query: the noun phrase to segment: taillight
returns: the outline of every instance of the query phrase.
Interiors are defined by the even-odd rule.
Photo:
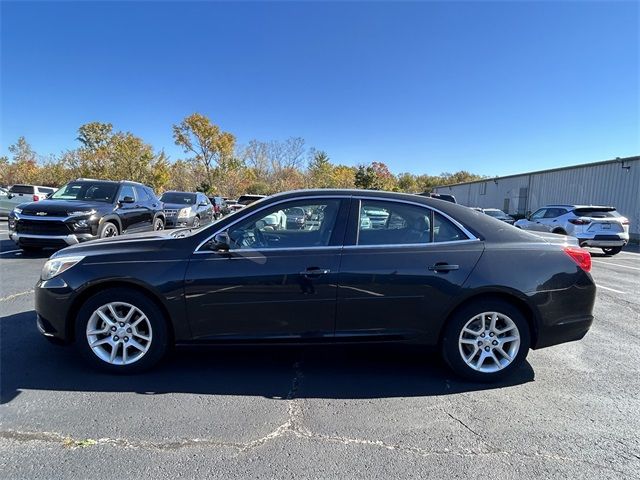
[[[622,220],[622,225],[628,225],[630,224],[629,220],[625,218],[625,219]]]
[[[572,218],[568,220],[571,223],[575,225],[587,225],[591,223],[592,222],[588,219],[584,218]]]
[[[34,193],[33,198],[32,196],[34,202],[40,201],[39,200],[39,199],[38,195],[35,195]]]
[[[592,264],[591,255],[588,251],[582,248],[572,246],[568,246],[563,248],[564,252],[568,254],[584,271],[589,272],[591,269]]]

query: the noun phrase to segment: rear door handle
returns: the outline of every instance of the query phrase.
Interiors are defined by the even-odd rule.
[[[330,273],[330,269],[324,269],[315,267],[311,267],[304,271],[300,272],[300,276],[301,275],[308,277],[317,277],[324,274],[328,274]]]
[[[459,265],[453,265],[445,263],[436,263],[436,264],[428,267],[429,271],[441,272],[445,273],[451,271],[457,270],[459,269]]]

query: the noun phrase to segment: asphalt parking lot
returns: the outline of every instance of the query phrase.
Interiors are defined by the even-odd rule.
[[[527,363],[506,383],[482,386],[456,380],[435,356],[413,349],[395,347],[373,348],[309,348],[177,349],[160,367],[144,375],[119,377],[99,374],[83,364],[72,348],[51,345],[38,335],[34,321],[33,286],[48,255],[23,256],[8,239],[6,223],[0,221],[0,373],[1,387],[0,468],[3,478],[181,478],[204,477],[239,478],[259,477],[300,478],[412,478],[640,478],[640,250],[631,248],[612,258],[593,251],[593,275],[599,287],[593,328],[583,341],[531,352]]]

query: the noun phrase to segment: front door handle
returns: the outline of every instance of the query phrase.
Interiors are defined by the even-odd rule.
[[[428,267],[429,270],[432,271],[444,273],[451,271],[457,270],[459,269],[459,265],[453,265],[442,262],[441,262]]]
[[[306,277],[317,277],[324,274],[328,274],[330,273],[330,269],[326,269],[314,267],[311,267],[306,270],[299,273],[302,275]]]

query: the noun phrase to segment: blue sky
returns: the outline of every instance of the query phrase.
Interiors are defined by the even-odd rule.
[[[333,162],[351,164],[384,161],[394,172],[437,173],[464,169],[487,175],[500,175],[640,154],[638,2],[559,2],[291,3],[193,3],[1,2],[2,117],[0,155],[22,134],[41,155],[75,147],[76,128],[89,121],[112,122],[116,129],[129,130],[176,159],[185,156],[172,142],[171,125],[196,110],[236,135],[240,144],[254,138],[266,140],[300,136],[311,146],[327,151]]]

